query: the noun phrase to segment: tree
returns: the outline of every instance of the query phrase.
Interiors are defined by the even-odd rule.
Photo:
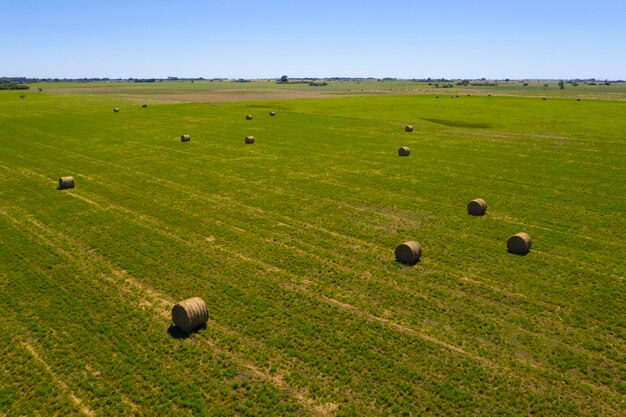
[[[288,76],[286,75],[282,75],[280,79],[280,82],[283,83],[288,83]]]
[[[19,97],[23,100],[26,96],[23,94],[22,93]]]
[[[547,84],[543,84],[544,88],[546,88],[550,85],[546,83]]]
[[[560,89],[562,90],[566,87],[564,85],[564,81],[560,80],[558,84]]]

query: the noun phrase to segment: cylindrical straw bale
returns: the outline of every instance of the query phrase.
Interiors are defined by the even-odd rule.
[[[405,127],[405,131],[408,132],[413,132],[414,129],[413,126],[408,125]]]
[[[478,198],[473,200],[468,203],[467,208],[468,214],[476,216],[484,215],[486,213],[487,209],[487,203],[482,199]]]
[[[250,114],[246,115],[246,120],[252,120],[253,116],[252,118],[252,115],[248,115]]]
[[[189,142],[190,140],[190,135],[188,134],[183,134],[185,135],[181,135],[181,142]]]
[[[75,182],[74,177],[70,176],[66,176],[64,177],[60,177],[58,183],[59,181],[59,189],[63,189],[74,188],[75,186]]]
[[[410,148],[406,147],[401,147],[400,149],[399,147],[398,154],[400,156],[409,156],[410,154]]]
[[[277,114],[273,111],[272,111],[268,114],[271,116],[275,116]]]
[[[419,242],[415,241],[408,241],[401,244],[395,249],[395,253],[396,259],[400,262],[410,265],[416,264],[419,260],[422,254],[422,248]]]
[[[245,143],[247,144],[251,144],[255,143],[255,137],[253,136],[249,136],[245,137]]]
[[[112,110],[117,113],[118,111],[119,113],[119,108],[116,107]]]
[[[208,319],[208,310],[205,302],[200,297],[194,297],[178,303],[172,309],[172,320],[177,327],[188,333],[189,333],[194,329],[206,323]]]
[[[507,248],[509,252],[517,254],[525,254],[529,252],[531,248],[532,244],[532,238],[527,234],[522,232],[514,235],[509,238],[507,242]]]

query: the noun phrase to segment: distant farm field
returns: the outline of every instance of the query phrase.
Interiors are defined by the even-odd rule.
[[[626,101],[547,97],[509,97],[434,93],[222,103],[162,103],[128,85],[129,93],[53,91],[0,92],[0,416],[53,415],[377,416],[382,415],[621,415],[626,413],[626,191]],[[210,311],[207,325],[186,339],[170,328],[173,304],[193,296],[204,298]],[[424,255],[416,266],[406,266],[394,261],[394,248],[409,239],[421,242]],[[522,231],[533,236],[532,251],[523,257],[506,252],[507,237]],[[478,196],[489,203],[485,217],[468,216],[465,205]],[[60,176],[74,176],[76,189],[56,190]],[[410,157],[398,157],[401,145],[411,148]],[[245,145],[244,137],[255,136],[255,144]]]

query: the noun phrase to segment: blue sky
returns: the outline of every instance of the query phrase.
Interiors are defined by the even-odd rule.
[[[127,0],[87,1],[0,0],[0,76],[145,78],[174,76],[183,77],[274,78],[285,74],[291,77],[359,76],[413,78],[575,78],[626,79],[626,0],[572,1],[420,1],[391,0],[385,1],[321,1],[302,3],[283,1],[160,1]]]

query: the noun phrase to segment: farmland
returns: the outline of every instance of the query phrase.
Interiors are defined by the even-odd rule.
[[[227,96],[212,96],[207,83],[150,86],[43,86],[43,92],[0,92],[0,353],[0,416],[39,415],[255,415],[616,415],[626,412],[626,287],[624,280],[626,189],[626,103],[622,86],[590,87],[581,101],[552,85],[549,95],[538,84],[531,93],[454,89],[413,94],[402,84],[368,86],[332,86],[325,98],[310,98],[296,86],[243,85]],[[210,311],[207,326],[185,338],[170,328],[172,305],[193,295],[204,298]],[[417,266],[395,263],[394,247],[410,238],[420,241],[424,252]],[[534,237],[532,250],[526,257],[506,253],[506,238],[522,230]],[[490,206],[485,217],[467,216],[466,203],[479,196]],[[56,190],[59,176],[74,175],[75,189]],[[398,158],[401,145],[411,147],[410,157]],[[253,145],[243,143],[249,134],[257,139]],[[272,95],[285,89],[293,95]]]

